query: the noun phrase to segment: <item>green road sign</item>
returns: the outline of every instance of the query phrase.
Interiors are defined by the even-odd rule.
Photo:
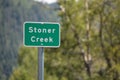
[[[31,46],[46,47],[59,47],[60,45],[60,24],[58,23],[44,22],[25,22],[23,26],[23,37],[24,45],[27,46]]]

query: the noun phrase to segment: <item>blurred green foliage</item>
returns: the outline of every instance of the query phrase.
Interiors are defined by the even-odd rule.
[[[47,4],[39,3],[32,0],[0,0],[0,80],[9,80],[9,77],[14,68],[18,65],[17,58],[18,60],[18,49],[23,43],[22,44],[23,37],[22,39],[23,33],[23,23],[26,21],[43,21],[41,22],[48,21],[58,21],[59,19],[57,16],[56,12]]]
[[[19,64],[17,69],[16,67],[16,70],[14,71],[12,77],[11,75],[11,80],[37,80],[37,49],[35,48],[29,48],[21,47],[19,54],[18,61]]]
[[[44,68],[45,74],[44,73],[45,80],[120,80],[120,62],[119,64],[120,58],[120,26],[120,16],[119,18],[120,10],[120,1],[118,0],[67,0],[59,0],[58,2],[61,7],[61,11],[60,9],[59,14],[61,21],[61,46],[58,48],[45,48],[45,70]],[[21,47],[19,51],[18,62],[18,66],[14,69],[13,74],[11,74],[10,80],[36,80],[37,78],[37,73],[38,69],[37,64],[37,48],[23,47]],[[87,26],[88,24],[90,28],[89,30],[89,34],[87,32]],[[86,9],[86,2],[88,5],[88,9]],[[30,9],[29,5],[27,8]],[[89,55],[88,52],[88,47],[89,49]],[[29,16],[25,15],[23,15],[27,17]],[[36,8],[35,6],[34,11]]]

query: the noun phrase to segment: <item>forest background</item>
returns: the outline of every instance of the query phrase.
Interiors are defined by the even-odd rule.
[[[38,58],[37,60],[38,55],[37,48],[33,47],[23,47],[23,23],[26,21],[50,22],[59,22],[61,25],[61,44],[59,48],[45,48],[45,63],[44,76],[45,80],[120,80],[120,24],[120,0],[59,0],[55,3],[49,4],[40,2],[36,2],[32,0],[0,0],[0,80],[37,80],[38,62]]]

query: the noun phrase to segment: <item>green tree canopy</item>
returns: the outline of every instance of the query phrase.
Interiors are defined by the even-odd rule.
[[[45,48],[45,80],[120,80],[120,62],[119,64],[120,56],[120,26],[120,22],[119,18],[120,10],[120,1],[118,0],[100,0],[102,1],[96,0],[59,0],[59,5],[61,6],[61,10],[59,14],[61,18],[61,44],[60,48],[50,49]],[[16,76],[11,77],[11,80],[14,80],[14,77],[17,77],[17,74],[15,75],[15,72],[19,70],[19,65],[17,70],[16,68],[13,74]],[[22,65],[19,61],[20,67],[24,66],[28,64],[26,59],[26,63],[22,63]],[[30,49],[28,53],[33,52],[31,48]],[[33,77],[27,74],[25,74],[32,78],[33,80]],[[24,60],[24,57],[22,56],[21,60]],[[29,70],[27,71],[33,70],[29,68]],[[35,74],[37,72],[35,72],[31,74]],[[23,48],[24,49],[20,51],[22,51],[25,49]],[[20,71],[24,71],[24,68],[23,70]],[[24,51],[23,54],[25,53]]]

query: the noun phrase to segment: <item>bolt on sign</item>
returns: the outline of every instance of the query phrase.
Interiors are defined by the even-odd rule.
[[[60,25],[59,23],[45,22],[24,22],[23,27],[23,37],[24,45],[27,46],[31,46],[35,47],[33,46],[40,47],[59,47],[60,45]]]

